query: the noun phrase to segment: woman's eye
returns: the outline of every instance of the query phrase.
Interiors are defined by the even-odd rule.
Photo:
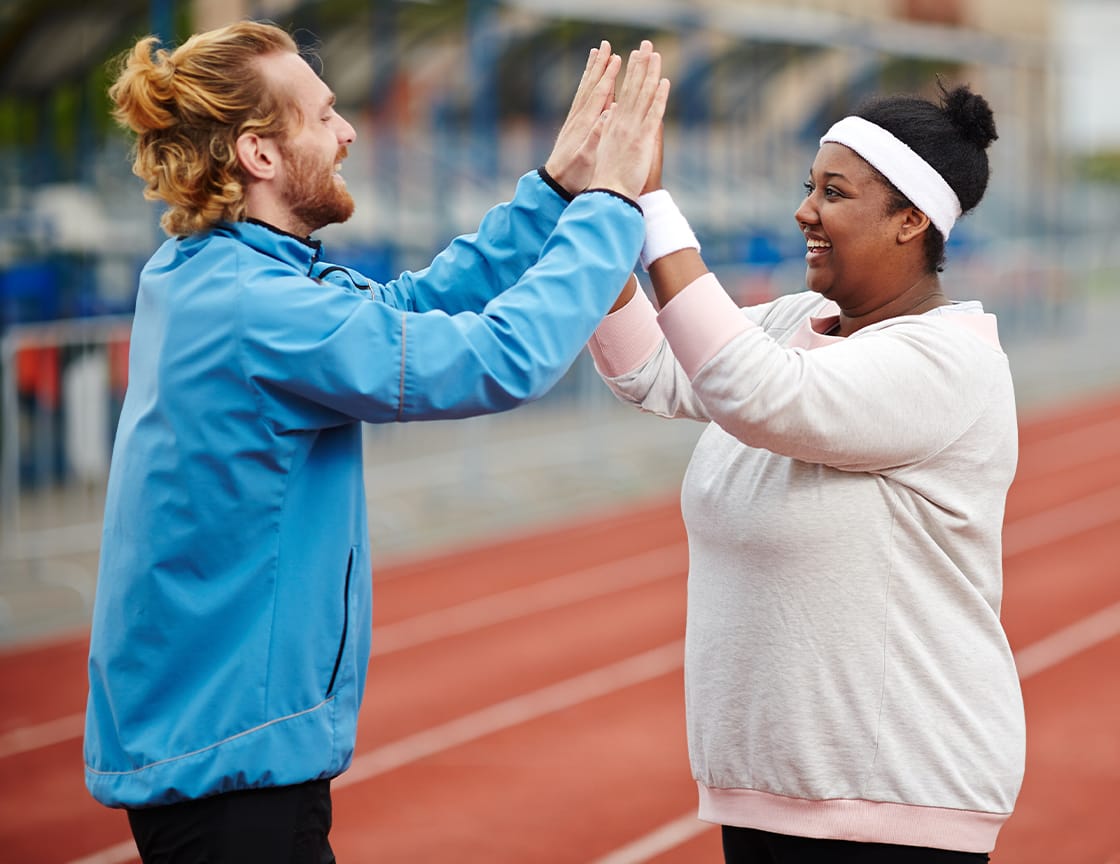
[[[804,193],[807,196],[811,195],[814,190],[814,186],[809,182],[803,183]]]

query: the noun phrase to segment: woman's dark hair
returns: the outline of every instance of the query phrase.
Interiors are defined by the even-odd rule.
[[[860,106],[855,114],[881,127],[906,144],[936,170],[956,193],[964,213],[968,213],[978,205],[986,190],[990,175],[987,147],[998,138],[992,110],[984,97],[972,92],[967,85],[959,85],[949,90],[939,78],[940,105],[918,96],[900,95],[873,98]],[[927,231],[925,241],[927,262],[931,270],[943,270],[945,255],[945,238],[936,229]],[[887,180],[882,178],[892,192],[891,213],[914,205]]]

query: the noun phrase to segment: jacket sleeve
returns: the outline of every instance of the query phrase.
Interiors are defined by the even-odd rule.
[[[543,179],[538,170],[522,176],[512,199],[490,209],[484,216],[477,231],[456,238],[424,270],[404,272],[395,280],[382,284],[350,275],[349,280],[367,282],[375,299],[402,311],[425,312],[439,309],[451,315],[466,311],[480,312],[492,298],[515,283],[536,261],[568,202]],[[341,269],[320,264],[320,269],[329,268],[336,276]]]
[[[713,421],[745,444],[806,461],[854,471],[888,471],[924,460],[948,446],[976,421],[996,393],[1010,387],[1006,356],[997,346],[940,317],[911,316],[874,326],[833,344],[811,350],[783,347],[737,309],[711,273],[689,286],[660,312],[659,322],[673,351]]]
[[[261,412],[286,429],[318,428],[355,420],[385,422],[463,417],[506,410],[545,394],[570,366],[634,268],[645,231],[638,208],[610,194],[595,192],[581,195],[569,205],[530,266],[507,289],[483,304],[481,311],[403,310],[342,287],[291,276],[282,286],[270,279],[267,296],[243,305],[246,372],[268,404]],[[486,266],[470,254],[458,266],[445,270],[445,295],[473,281],[477,270]]]

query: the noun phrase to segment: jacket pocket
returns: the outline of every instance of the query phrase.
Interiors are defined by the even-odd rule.
[[[325,697],[330,697],[333,693],[336,681],[345,650],[349,624],[350,600],[350,587],[355,554],[355,549],[351,548],[349,554],[346,571],[342,601],[343,605],[343,616],[342,629],[334,665],[326,691]]]

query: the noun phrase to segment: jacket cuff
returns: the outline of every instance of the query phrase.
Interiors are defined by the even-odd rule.
[[[606,188],[589,188],[579,194],[602,193],[610,195],[628,204],[636,210],[639,214],[643,213],[641,206],[636,201],[625,195],[612,189]]]
[[[574,200],[574,196],[556,181],[542,165],[536,170],[541,179],[561,197],[567,202]]]

